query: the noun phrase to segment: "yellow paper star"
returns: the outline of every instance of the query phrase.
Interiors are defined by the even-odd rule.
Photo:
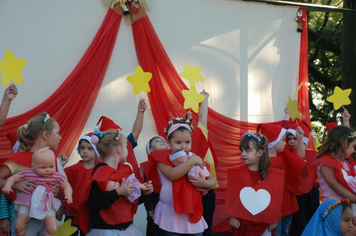
[[[338,110],[341,106],[351,104],[351,100],[349,98],[350,92],[351,94],[352,89],[347,89],[343,90],[339,87],[337,85],[334,89],[334,94],[326,99],[328,101],[333,103],[334,110]]]
[[[302,117],[299,111],[298,110],[298,102],[295,98],[295,100],[291,99],[290,95],[289,95],[287,104],[286,106],[290,113],[290,115],[293,122],[296,118],[301,119]]]
[[[14,54],[9,50],[8,49],[5,53],[4,59],[0,61],[0,73],[2,73],[2,86],[6,86],[13,81],[19,84],[23,84],[23,78],[21,72],[26,63],[26,59],[19,59],[15,58]]]
[[[127,81],[133,85],[133,95],[136,96],[140,91],[149,92],[151,91],[149,84],[150,79],[151,81],[152,75],[150,72],[144,72],[140,66],[138,65],[136,68],[135,73],[132,75],[127,77]]]
[[[187,64],[184,64],[184,72],[181,73],[180,76],[188,80],[190,86],[195,86],[196,81],[197,82],[201,82],[205,81],[204,77],[200,74],[201,69],[200,66],[193,67],[193,68]]]
[[[78,230],[77,227],[75,227],[71,226],[71,219],[69,219],[66,221],[62,224],[63,225],[57,226],[57,230],[55,236],[64,236],[71,235]]]
[[[182,90],[183,97],[185,98],[184,107],[184,109],[192,108],[193,111],[197,113],[198,113],[199,109],[199,103],[203,101],[205,98],[204,96],[196,92],[196,90],[195,86],[193,86],[189,89],[191,90]]]

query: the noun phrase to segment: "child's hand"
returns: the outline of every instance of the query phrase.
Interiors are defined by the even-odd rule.
[[[147,211],[148,216],[152,218],[153,218],[154,214],[154,212],[152,209],[151,211]]]
[[[2,189],[3,192],[7,194],[10,194],[8,193],[13,192],[12,188],[5,185]]]
[[[16,97],[18,93],[17,88],[15,84],[10,84],[10,86],[6,89],[4,93],[4,97],[5,97],[10,100],[12,100]]]
[[[57,197],[60,191],[60,186],[57,184],[48,183],[49,187],[50,185],[51,190],[53,193],[54,197]]]
[[[235,229],[239,228],[241,224],[240,223],[238,219],[234,217],[230,216],[230,218],[229,223],[231,227]]]
[[[71,195],[69,196],[65,196],[65,197],[67,204],[72,204],[73,202],[72,196]]]
[[[349,121],[351,116],[347,109],[344,109],[342,116],[343,122],[345,121]]]
[[[286,115],[290,115],[290,112],[286,106],[284,109],[285,116]]]
[[[144,98],[141,98],[138,105],[138,110],[143,113],[147,109],[147,105]]]
[[[201,91],[200,94],[204,96],[206,100],[208,97],[209,99],[209,93],[205,91],[205,89]]]
[[[148,195],[152,193],[153,191],[153,187],[152,182],[150,179],[149,181],[144,183],[143,186],[144,184],[144,189],[140,189],[142,190],[144,195]]]
[[[60,162],[63,168],[65,165],[66,163],[67,165],[68,159],[68,158],[64,153],[60,153],[58,157],[60,160]]]
[[[23,180],[19,182],[14,184],[13,186],[13,190],[14,189],[28,195],[32,192],[35,187],[36,189],[36,186],[35,181],[31,180]]]
[[[277,224],[277,223],[273,224],[270,224],[268,227],[268,231],[272,232],[275,228],[276,230]]]
[[[303,129],[299,126],[298,126],[296,130],[296,136],[298,140],[302,140],[303,139],[304,133]]]
[[[203,161],[200,157],[195,155],[196,154],[192,154],[194,155],[188,158],[189,164],[190,162],[192,166],[201,166],[199,167],[204,168],[205,165]]]
[[[186,115],[186,119],[190,121],[191,123],[193,119],[193,117],[192,112],[189,110]]]
[[[130,180],[128,184],[124,184],[124,183],[126,179],[124,177],[122,180],[122,183],[120,187],[116,189],[117,193],[121,196],[127,196],[131,195],[133,191],[133,187],[132,180]]]

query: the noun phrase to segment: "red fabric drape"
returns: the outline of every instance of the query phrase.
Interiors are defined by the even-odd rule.
[[[148,17],[146,17],[133,24],[133,31],[136,50],[139,63],[144,71],[150,71],[153,75],[150,81],[151,91],[148,96],[152,109],[155,122],[159,135],[164,135],[164,128],[171,117],[180,116],[185,116],[186,112],[183,107],[184,101],[181,91],[187,88],[179,76],[163,47]],[[239,158],[240,152],[238,147],[242,134],[248,131],[256,132],[257,124],[250,123],[231,119],[220,114],[209,108],[209,117],[208,122],[209,138],[218,157],[217,176],[220,187],[216,189],[216,208],[214,216],[214,232],[220,232],[231,231],[228,222],[228,214],[225,208],[225,198],[226,180],[227,176],[226,169],[238,165],[241,161]],[[300,111],[304,114],[309,114],[309,109],[308,100],[305,94],[299,94]],[[193,113],[194,120],[198,119],[197,114]],[[303,112],[308,110],[308,113]]]
[[[56,119],[60,125],[61,129],[62,140],[57,153],[64,153],[69,156],[76,144],[90,114],[98,94],[108,66],[115,43],[121,20],[121,17],[111,10],[109,10],[103,22],[94,39],[84,55],[75,68],[60,87],[47,99],[43,103],[23,114],[13,117],[7,119],[0,132],[0,156],[3,157],[12,153],[9,143],[5,135],[16,130],[21,125],[25,124],[31,118],[46,111],[52,117]]]
[[[298,109],[302,115],[302,119],[307,122],[307,124],[311,125],[310,114],[309,99],[308,80],[309,76],[308,67],[308,25],[307,20],[306,7],[302,7],[302,17],[306,20],[302,21],[302,26],[303,32],[301,32],[300,45],[300,49],[299,72],[299,83],[297,84],[303,83],[302,87],[298,92]],[[314,140],[311,138],[309,138],[308,148],[313,150],[315,149],[314,144]]]

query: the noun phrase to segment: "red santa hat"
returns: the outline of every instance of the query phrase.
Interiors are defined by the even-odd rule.
[[[303,143],[307,145],[308,145],[309,139],[311,133],[311,129],[309,125],[304,121],[302,121],[298,122],[299,125],[302,129],[304,133],[303,138]],[[293,123],[286,132],[293,134],[295,137],[296,135],[297,124]]]
[[[97,156],[97,158],[101,156],[100,155],[99,152],[98,152],[95,144],[93,144],[92,139],[92,137],[93,133],[91,132],[87,134],[86,134],[79,139],[77,149],[78,155],[80,151],[80,144],[81,140],[85,140],[89,142],[93,148]]]
[[[286,132],[286,129],[282,128],[281,126],[269,124],[262,124],[259,126],[260,132],[261,134],[265,136],[268,140],[269,141],[268,146],[269,149],[275,146],[282,138]]]
[[[8,133],[7,132],[6,136],[9,140],[11,145],[12,151],[15,153],[19,150],[20,146],[20,142],[19,142],[17,137],[17,133],[15,130],[14,132]]]
[[[125,134],[124,133],[121,127],[118,125],[112,120],[105,116],[101,116],[97,124],[99,130],[104,132],[105,131],[116,129],[118,129],[122,130],[123,134]],[[101,124],[99,127],[100,122]]]
[[[333,127],[338,126],[338,123],[336,122],[329,122],[331,123],[327,123],[325,124],[326,128],[326,135]]]

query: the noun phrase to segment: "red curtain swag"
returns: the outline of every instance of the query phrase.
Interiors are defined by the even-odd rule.
[[[12,132],[16,131],[18,127],[28,122],[29,119],[46,111],[49,115],[57,120],[61,128],[62,141],[56,153],[64,153],[69,156],[76,145],[79,138],[89,116],[98,94],[108,66],[115,43],[121,20],[121,16],[110,10],[109,10],[101,26],[91,44],[82,58],[72,72],[58,89],[45,101],[36,107],[20,115],[6,119],[6,121],[0,132],[0,156],[3,157],[10,155],[11,151],[10,145],[5,135]]]
[[[55,93],[40,105],[27,112],[15,117],[8,118],[0,133],[0,150],[1,156],[11,154],[8,142],[5,137],[6,133],[15,131],[20,125],[24,124],[32,117],[45,111],[58,120],[61,127],[62,141],[58,153],[62,152],[69,155],[75,146],[94,104],[105,74],[115,42],[121,20],[121,16],[109,10],[99,31],[85,54],[77,66]],[[180,116],[185,116],[186,111],[183,107],[184,101],[181,91],[187,88],[178,74],[164,49],[148,17],[148,15],[132,24],[136,52],[140,66],[146,71],[152,72],[153,76],[150,82],[151,91],[148,95],[158,133],[163,136],[164,128],[170,118]],[[248,131],[255,132],[258,124],[250,123],[231,119],[220,114],[209,108],[209,117],[208,122],[209,138],[217,155],[217,174],[220,187],[216,189],[216,208],[214,218],[214,232],[221,232],[231,231],[228,222],[228,214],[225,209],[226,169],[242,163],[239,158],[240,152],[238,147],[242,134]],[[303,119],[310,123],[309,113],[308,76],[308,53],[307,20],[302,23],[303,31],[301,35],[300,66],[299,83],[303,82],[304,86],[298,92],[299,110],[303,115]],[[194,113],[194,121],[198,121],[198,115]],[[305,8],[302,15],[306,20]]]
[[[132,24],[137,57],[140,65],[144,71],[150,71],[153,75],[150,83],[151,91],[148,95],[158,133],[164,137],[163,130],[170,118],[180,116],[185,116],[186,111],[183,107],[184,101],[181,91],[187,88],[170,60],[161,43],[148,17],[146,17]],[[225,209],[226,169],[232,167],[242,162],[239,158],[240,152],[238,147],[242,134],[248,131],[255,132],[258,124],[250,123],[231,119],[220,114],[209,108],[209,117],[208,122],[209,138],[217,155],[218,162],[217,169],[217,176],[220,187],[216,189],[216,207],[214,217],[214,232],[222,232],[231,231],[228,222],[228,214]],[[308,73],[307,48],[308,44],[306,35],[307,33],[307,25],[305,20],[303,28],[301,47],[301,68],[299,82],[303,82],[306,86],[302,87],[298,94],[299,106],[299,111],[303,114],[303,118],[310,123],[309,113],[308,81]],[[194,113],[194,120],[198,121],[198,115]],[[281,122],[273,122],[279,124]],[[303,12],[305,15],[305,8]]]

